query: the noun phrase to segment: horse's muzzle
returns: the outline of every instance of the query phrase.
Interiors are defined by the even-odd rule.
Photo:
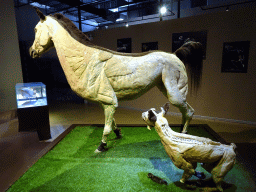
[[[36,50],[35,50],[30,47],[29,52],[30,56],[33,58],[38,58],[39,56],[39,55]]]

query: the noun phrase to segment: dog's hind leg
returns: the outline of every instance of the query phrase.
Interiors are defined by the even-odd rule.
[[[215,181],[216,186],[219,191],[223,191],[221,184],[225,176],[233,167],[235,163],[236,159],[236,154],[235,154],[233,146],[227,146],[221,159],[219,160],[217,165],[213,168],[211,172],[214,183]]]

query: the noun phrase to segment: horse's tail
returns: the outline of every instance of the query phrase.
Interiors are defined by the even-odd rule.
[[[203,47],[201,43],[199,42],[191,41],[187,41],[189,42],[186,42],[178,49],[173,53],[186,65],[187,65],[190,75],[191,83],[191,85],[195,91],[199,88],[201,80],[202,72],[203,52]]]

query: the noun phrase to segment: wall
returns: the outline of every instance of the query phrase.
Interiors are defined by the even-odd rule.
[[[13,1],[8,1],[0,0],[0,24],[1,28],[0,33],[0,111],[6,111],[11,110],[17,108],[16,102],[15,91],[15,87],[16,83],[20,83],[23,82],[22,75],[20,57],[16,22],[15,18],[14,3]]]
[[[256,37],[255,33],[256,29],[256,22],[255,7],[249,7],[227,12],[213,13],[179,19],[139,25],[105,30],[100,30],[92,32],[93,39],[93,43],[113,50],[117,50],[117,39],[132,37],[132,52],[141,52],[141,43],[148,42],[158,41],[158,49],[164,51],[171,52],[172,42],[172,33],[208,30],[207,41],[207,46],[206,59],[203,64],[203,69],[202,84],[197,95],[188,95],[187,100],[196,111],[195,115],[256,122],[255,112],[256,104],[255,100],[256,96],[255,86],[256,82],[256,47]],[[250,48],[248,70],[247,74],[237,73],[221,73],[223,42],[250,41]],[[136,100],[124,102],[120,102],[118,106],[129,107],[139,109],[146,109],[161,106],[168,100],[155,88]],[[179,112],[173,106],[172,112]]]

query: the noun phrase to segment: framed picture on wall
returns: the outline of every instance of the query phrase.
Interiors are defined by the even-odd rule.
[[[148,42],[146,43],[142,43],[142,52],[144,52],[152,50],[158,50],[158,42]]]
[[[237,42],[225,42],[223,45],[223,50],[222,63],[221,72],[242,73],[247,73],[248,63],[249,51],[250,45],[250,41],[241,41]]]
[[[131,53],[132,48],[131,45],[132,41],[131,38],[124,38],[122,39],[117,39],[117,51],[120,52]]]
[[[179,48],[188,40],[192,40],[198,42],[200,42],[203,46],[204,55],[203,53],[203,59],[206,59],[206,55],[207,37],[207,31],[198,31],[196,32],[192,32],[174,33],[172,35],[172,52],[174,52]]]

